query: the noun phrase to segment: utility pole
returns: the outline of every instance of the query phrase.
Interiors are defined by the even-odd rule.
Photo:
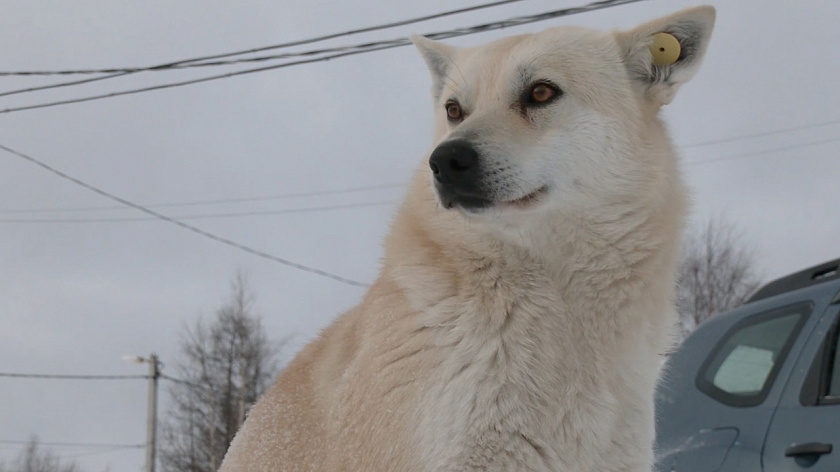
[[[157,411],[157,399],[158,379],[160,376],[160,363],[157,354],[153,353],[147,358],[134,355],[129,355],[123,356],[123,360],[127,362],[140,363],[149,363],[149,372],[148,377],[149,381],[148,392],[147,417],[146,465],[145,472],[155,472],[156,451]]]
[[[149,365],[149,377],[147,415],[147,431],[146,454],[146,472],[155,472],[156,448],[157,412],[157,395],[159,372],[159,362],[156,354],[152,353],[146,361]]]

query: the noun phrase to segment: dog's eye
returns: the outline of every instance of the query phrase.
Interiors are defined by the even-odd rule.
[[[551,99],[556,93],[552,88],[545,84],[537,84],[531,91],[531,97],[534,102],[541,103],[545,102]]]
[[[543,105],[549,103],[558,97],[562,93],[559,88],[552,84],[544,82],[539,82],[533,85],[532,85],[526,97],[526,103],[530,105]]]
[[[451,100],[446,102],[445,109],[447,114],[447,118],[451,121],[460,121],[463,117],[463,111],[461,107],[457,102]]]

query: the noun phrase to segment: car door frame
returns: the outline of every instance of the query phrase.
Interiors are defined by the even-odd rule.
[[[774,472],[778,470],[796,470],[796,465],[803,470],[824,470],[816,467],[821,457],[785,457],[785,451],[796,445],[821,443],[834,445],[833,456],[829,462],[836,461],[835,466],[840,463],[840,427],[833,436],[829,433],[825,438],[819,435],[813,435],[814,431],[793,432],[785,424],[787,414],[794,415],[798,408],[814,409],[830,407],[832,412],[836,411],[840,412],[840,397],[824,398],[822,394],[826,385],[826,371],[830,342],[836,341],[840,324],[840,301],[835,297],[822,311],[813,330],[807,334],[807,342],[796,359],[790,374],[786,380],[782,394],[768,426],[762,450],[762,469],[768,472]],[[776,438],[776,429],[783,431],[780,435],[794,434],[793,441],[782,443]]]

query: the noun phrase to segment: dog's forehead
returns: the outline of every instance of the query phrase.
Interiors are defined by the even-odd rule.
[[[507,37],[480,46],[458,50],[452,61],[454,66],[448,72],[441,101],[454,96],[465,105],[475,107],[482,103],[502,103],[505,97],[517,97],[523,88],[536,81],[547,80],[556,84],[565,92],[573,94],[598,109],[621,100],[629,103],[630,88],[627,82],[627,74],[615,36],[611,33],[579,27],[564,26],[549,29],[536,33]],[[619,91],[620,97],[614,96]]]
[[[464,79],[471,84],[482,83],[486,84],[497,79],[509,84],[512,76],[521,76],[525,79],[536,79],[541,77],[531,77],[550,71],[571,75],[584,74],[587,69],[595,68],[600,69],[607,63],[616,63],[618,58],[617,45],[613,36],[606,32],[579,27],[564,26],[547,29],[537,33],[507,37],[479,46],[461,50],[455,62]]]

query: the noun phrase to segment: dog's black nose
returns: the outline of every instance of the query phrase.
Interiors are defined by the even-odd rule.
[[[430,156],[429,164],[435,178],[439,183],[447,185],[470,187],[474,185],[478,172],[478,153],[469,142],[462,140],[453,140],[439,145]]]

